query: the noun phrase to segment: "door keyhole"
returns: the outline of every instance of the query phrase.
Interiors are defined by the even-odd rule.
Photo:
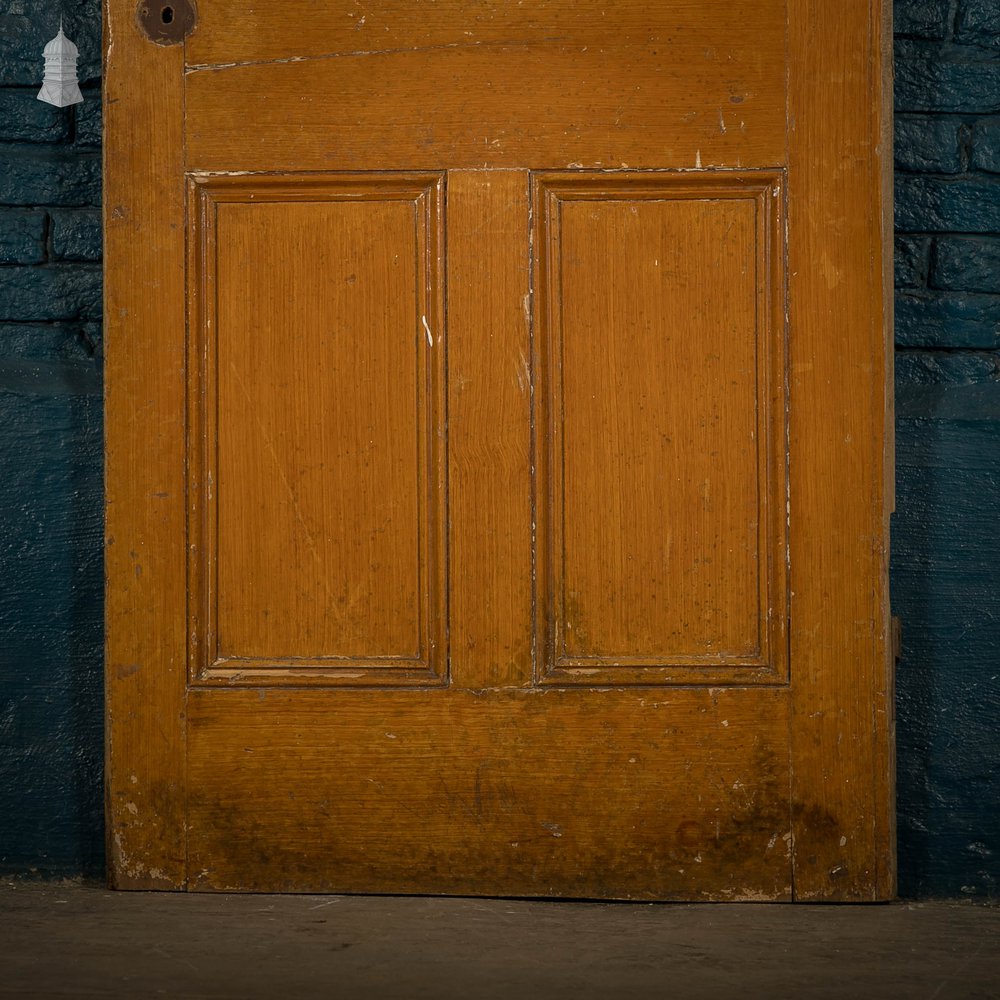
[[[186,37],[195,29],[197,18],[194,4],[196,0],[138,0],[137,11],[139,26],[149,40],[160,45],[171,45],[183,43]]]

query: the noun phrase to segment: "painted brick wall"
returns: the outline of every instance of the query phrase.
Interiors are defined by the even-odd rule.
[[[99,5],[95,0],[0,0],[0,524],[0,868],[58,874],[99,873],[102,866],[102,656],[101,305]],[[63,13],[66,33],[79,45],[84,104],[59,110],[37,100],[43,46],[57,31]]]
[[[893,523],[892,586],[894,612],[903,619],[903,656],[897,672],[897,733],[900,888],[905,895],[997,896],[1000,874],[1000,540],[1000,4],[997,0],[897,0],[895,10],[896,56],[896,277],[897,511]]]
[[[898,674],[898,748],[901,892],[905,895],[994,896],[1000,879],[1000,778],[995,764],[1000,733],[1000,153],[1000,0],[897,0],[897,513],[894,519],[892,577],[895,611],[904,619],[904,651]],[[102,860],[100,228],[99,11],[95,0],[0,0],[0,509],[4,516],[0,550],[0,870],[99,874]],[[85,104],[59,111],[36,101],[42,47],[57,29],[59,13],[80,49]]]

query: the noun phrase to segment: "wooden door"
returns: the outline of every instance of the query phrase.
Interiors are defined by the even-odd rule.
[[[247,0],[202,0],[196,5],[110,0],[107,26],[108,812],[111,879],[118,887],[448,893],[657,899],[878,899],[893,893],[891,690],[887,645],[888,376],[885,337],[886,30],[877,3],[758,0],[251,3]]]

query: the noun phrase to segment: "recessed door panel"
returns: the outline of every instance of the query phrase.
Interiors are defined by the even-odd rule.
[[[194,487],[191,492],[192,658],[197,677],[232,682],[235,677],[376,683],[440,679],[443,659],[443,493],[438,489],[444,445],[437,395],[441,390],[440,296],[435,247],[440,223],[439,178],[389,177],[193,179],[191,398],[190,468]]]
[[[538,627],[544,638],[543,676],[557,683],[779,681],[786,677],[785,609],[787,605],[785,345],[779,175],[717,172],[695,177],[667,173],[547,174],[536,177],[539,411],[536,427],[539,574]]]

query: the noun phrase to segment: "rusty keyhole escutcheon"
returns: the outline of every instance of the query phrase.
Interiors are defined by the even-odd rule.
[[[171,45],[181,43],[196,28],[197,14],[193,0],[141,0],[137,9],[137,15],[140,27],[147,38],[159,45]]]

